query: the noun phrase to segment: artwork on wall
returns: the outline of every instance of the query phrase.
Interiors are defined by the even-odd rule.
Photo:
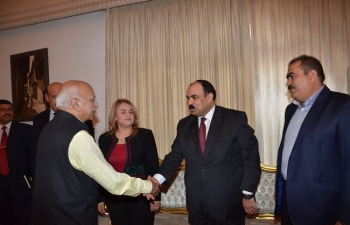
[[[14,121],[32,121],[34,116],[48,108],[48,106],[45,100],[44,92],[49,82],[48,55],[48,48],[44,48],[27,52],[16,54],[10,56],[11,68],[12,90],[12,99],[14,114]]]

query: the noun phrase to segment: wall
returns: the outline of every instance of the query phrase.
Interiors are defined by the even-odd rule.
[[[96,140],[105,129],[105,19],[106,15],[105,11],[100,11],[92,13],[24,27],[2,31],[0,31],[0,98],[12,101],[10,61],[10,55],[48,47],[49,67],[49,82],[64,82],[68,80],[82,80],[91,84],[95,91],[97,101],[99,105],[94,122]]]

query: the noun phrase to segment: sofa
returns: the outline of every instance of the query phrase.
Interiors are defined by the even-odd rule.
[[[176,174],[170,182],[168,186],[162,187],[161,198],[161,205],[160,212],[167,213],[177,213],[188,214],[186,207],[186,195],[184,179],[185,168],[185,164],[182,164]],[[275,167],[267,166],[261,163],[262,172],[259,184],[255,193],[256,203],[260,210],[258,215],[254,217],[265,219],[274,219],[273,215],[275,204],[275,199],[274,195],[275,191],[275,177],[276,169]],[[252,218],[252,216],[246,216]]]

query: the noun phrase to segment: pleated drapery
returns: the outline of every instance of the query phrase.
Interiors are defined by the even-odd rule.
[[[171,145],[176,135],[176,126],[179,120],[189,114],[186,102],[186,92],[189,84],[198,79],[208,79],[217,90],[217,104],[229,108],[245,111],[248,117],[248,123],[255,129],[259,142],[261,159],[264,164],[275,165],[284,119],[284,109],[291,101],[285,85],[287,65],[291,59],[302,54],[312,55],[321,60],[326,74],[325,84],[334,91],[347,92],[346,70],[350,65],[350,1],[346,0],[157,0],[107,10],[106,41],[106,119],[112,104],[117,98],[127,98],[135,104],[139,113],[139,125],[153,130],[161,160],[171,149]]]

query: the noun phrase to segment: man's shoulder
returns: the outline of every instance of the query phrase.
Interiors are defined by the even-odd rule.
[[[16,130],[14,129],[18,130],[16,129],[22,130],[26,130],[24,131],[32,129],[32,125],[27,124],[15,121],[12,121],[11,128],[9,129],[13,129]]]
[[[242,112],[242,111],[234,109],[228,108],[221,106],[216,105],[215,112],[217,110],[227,112],[231,112],[231,113],[233,112],[238,113],[236,112],[240,113]]]
[[[350,99],[350,95],[344,93],[332,91],[330,91],[330,97],[335,100],[344,101],[349,101]]]
[[[214,115],[231,116],[245,115],[247,114],[243,111],[238,110],[234,109],[227,108],[220,106],[216,106],[215,110]]]
[[[50,109],[51,108],[47,109],[41,112],[35,116],[34,115],[33,122],[35,122],[45,120],[49,121]]]
[[[198,119],[198,117],[190,114],[190,115],[187,116],[183,118],[179,121],[179,124],[182,124],[189,123],[197,119]]]

